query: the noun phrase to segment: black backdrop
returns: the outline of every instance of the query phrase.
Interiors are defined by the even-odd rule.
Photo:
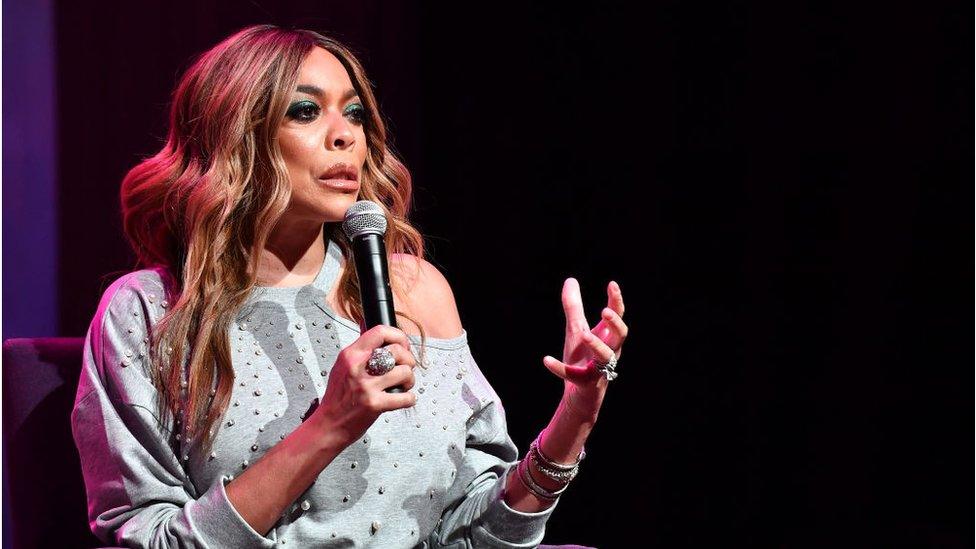
[[[622,285],[631,333],[580,475],[549,523],[547,543],[669,547],[973,546],[970,473],[973,398],[970,304],[973,275],[972,5],[853,5],[847,2],[701,3],[662,2],[644,10],[601,3],[557,9],[501,1],[465,7],[447,3],[373,2],[176,2],[57,3],[60,150],[61,333],[83,336],[102,290],[115,276],[134,267],[119,228],[118,185],[129,167],[161,146],[169,91],[192,56],[244,25],[267,22],[311,28],[344,40],[360,53],[417,187],[415,220],[428,239],[428,252],[452,284],[475,357],[505,402],[512,436],[522,451],[547,422],[562,388],[541,363],[542,354],[559,354],[562,342],[561,282],[569,275],[580,279],[588,315],[596,319],[611,278]]]

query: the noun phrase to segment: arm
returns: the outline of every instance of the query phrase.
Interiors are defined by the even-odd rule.
[[[256,531],[237,513],[227,496],[225,485],[231,478],[223,476],[199,494],[172,447],[172,421],[162,424],[155,400],[156,389],[149,375],[146,339],[161,312],[157,311],[159,298],[150,303],[146,295],[162,296],[162,287],[143,272],[123,276],[106,290],[86,336],[77,397],[71,416],[72,431],[79,454],[87,492],[89,519],[92,532],[104,542],[132,547],[207,547],[231,544],[246,548],[274,547],[273,542]]]
[[[147,295],[162,296],[162,287],[145,274],[122,277],[107,290],[87,334],[77,398],[71,416],[73,435],[79,452],[88,498],[91,531],[104,542],[134,547],[274,547],[274,542],[265,536],[287,506],[300,495],[339,451],[307,421],[229,485],[231,477],[223,476],[199,494],[171,445],[172,425],[159,425],[154,388],[149,375],[145,340],[160,313],[158,304],[145,299]]]
[[[593,428],[596,418],[585,418],[574,412],[563,399],[558,407],[553,417],[540,438],[539,445],[542,452],[545,456],[559,463],[574,463],[582,450],[585,442]],[[513,469],[509,474],[508,484],[509,488],[505,493],[505,502],[514,509],[525,512],[537,512],[552,506],[554,502],[539,498],[524,485],[517,476],[517,472]],[[551,491],[557,490],[561,485],[549,479],[540,472],[536,471],[535,466],[530,459],[528,466],[533,479],[544,488]]]
[[[551,421],[539,440],[539,447],[543,454],[555,462],[567,464],[575,463],[597,419],[607,388],[608,378],[595,368],[595,360],[605,363],[620,357],[622,345],[628,334],[628,328],[622,319],[624,304],[619,286],[613,282],[607,286],[608,306],[601,312],[601,321],[591,330],[583,312],[578,282],[570,277],[563,283],[562,300],[567,322],[563,362],[546,355],[543,360],[547,368],[565,381],[563,397]],[[518,488],[509,493],[507,501],[518,508],[530,510],[543,509],[548,505],[547,501],[537,497],[520,482]],[[545,489],[553,491],[562,486],[537,471],[530,460],[529,472],[533,479]]]

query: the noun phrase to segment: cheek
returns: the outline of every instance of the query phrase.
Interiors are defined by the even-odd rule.
[[[316,141],[314,136],[306,135],[285,134],[279,137],[279,145],[281,152],[283,158],[290,169],[305,169],[314,164],[316,152]]]

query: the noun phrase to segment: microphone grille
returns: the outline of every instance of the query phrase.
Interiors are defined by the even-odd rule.
[[[346,211],[342,227],[345,234],[350,241],[363,234],[374,234],[385,235],[387,228],[387,220],[382,207],[374,202],[367,200],[360,200],[355,203]]]

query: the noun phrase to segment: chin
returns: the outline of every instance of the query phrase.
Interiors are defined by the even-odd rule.
[[[323,208],[319,212],[323,218],[323,222],[341,222],[344,220],[346,211],[357,201],[357,197],[353,195],[349,195],[346,197],[338,197],[332,200]]]

